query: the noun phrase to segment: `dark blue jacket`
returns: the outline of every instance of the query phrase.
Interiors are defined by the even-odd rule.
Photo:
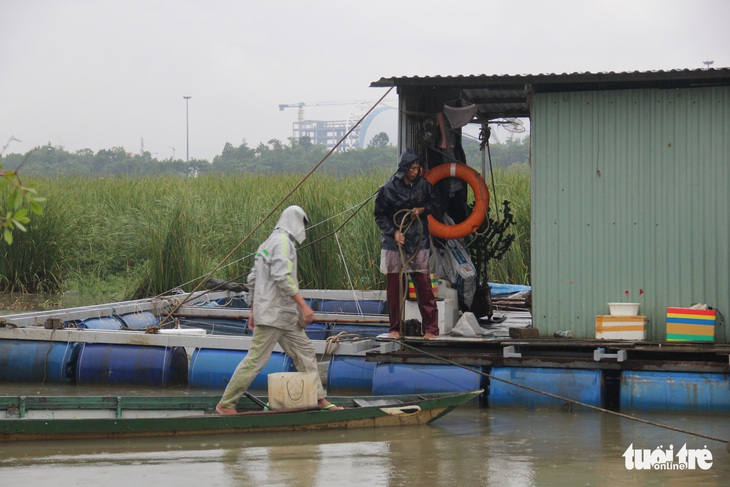
[[[414,254],[418,249],[428,249],[430,244],[427,215],[432,214],[437,218],[441,218],[441,209],[431,183],[419,175],[409,187],[403,183],[401,172],[394,176],[379,189],[375,202],[374,218],[381,231],[381,240],[382,248],[386,250],[399,250],[394,238],[395,232],[398,228],[402,215],[394,223],[394,216],[399,210],[425,207],[425,212],[419,216],[422,223],[422,237],[421,234],[421,226],[417,221],[413,221],[405,234],[405,241],[404,250],[407,256]],[[404,223],[404,229],[411,220],[407,218]]]

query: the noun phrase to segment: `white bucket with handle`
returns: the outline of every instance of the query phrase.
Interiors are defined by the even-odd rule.
[[[317,388],[316,381],[320,379],[317,373],[285,372],[273,373],[268,375],[268,394],[269,408],[273,410],[282,409],[308,408],[317,406]]]

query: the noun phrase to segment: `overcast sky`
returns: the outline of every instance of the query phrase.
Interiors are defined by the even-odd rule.
[[[296,107],[279,111],[279,104],[307,103],[305,119],[346,119],[356,100],[377,100],[386,90],[368,86],[380,77],[405,76],[550,73],[688,69],[704,68],[703,61],[714,61],[713,67],[730,67],[730,3],[726,0],[521,0],[362,0],[255,1],[235,0],[0,0],[0,148],[10,141],[4,154],[21,153],[48,143],[72,152],[86,147],[94,151],[119,146],[138,154],[142,145],[157,158],[186,158],[186,94],[189,99],[189,157],[213,160],[227,142],[254,147],[275,137],[286,143],[298,114]],[[343,102],[336,105],[315,105],[324,101]],[[379,117],[395,117],[392,109]]]

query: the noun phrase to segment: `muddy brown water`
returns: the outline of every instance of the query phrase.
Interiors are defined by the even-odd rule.
[[[725,444],[593,411],[536,411],[482,408],[470,403],[429,425],[387,428],[166,438],[0,443],[0,485],[5,486],[158,486],[415,486],[633,486],[726,486],[730,477],[730,455]],[[652,414],[643,418],[692,432],[730,439],[730,415],[708,415]],[[81,388],[77,386],[32,387],[5,384],[0,387],[0,394],[30,394],[146,394],[155,392],[136,388]],[[627,468],[627,451],[641,453],[648,449],[658,460],[645,469]],[[680,469],[676,454],[683,448],[696,456],[702,454],[706,460],[702,466]],[[667,451],[672,451],[671,469],[655,467]],[[164,393],[185,392],[179,389]]]

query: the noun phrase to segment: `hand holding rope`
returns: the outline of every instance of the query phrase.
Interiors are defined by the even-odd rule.
[[[404,302],[407,289],[404,289],[405,274],[407,266],[415,257],[420,249],[423,242],[423,223],[419,217],[420,212],[415,209],[401,209],[394,214],[393,219],[397,229],[394,235],[400,233],[403,238],[403,245],[396,240],[402,265],[399,271],[399,305],[400,309],[399,330],[401,336],[405,336],[404,324],[405,318],[405,311]],[[413,254],[406,259],[404,255],[405,235],[416,220],[419,225],[419,237],[418,244]]]

